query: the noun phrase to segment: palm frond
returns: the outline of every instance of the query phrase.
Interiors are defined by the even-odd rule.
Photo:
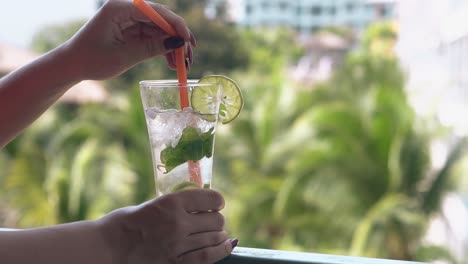
[[[448,182],[449,184],[450,173],[457,161],[461,159],[463,155],[467,148],[467,140],[463,138],[456,141],[451,148],[448,153],[447,158],[443,166],[435,175],[430,183],[428,188],[424,192],[422,196],[422,206],[425,212],[428,214],[432,213],[439,209],[442,198],[446,189]]]

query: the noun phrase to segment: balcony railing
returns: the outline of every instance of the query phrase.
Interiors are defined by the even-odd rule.
[[[419,262],[414,262],[390,260],[342,256],[294,252],[262,249],[247,248],[237,247],[230,256],[221,261],[217,262],[217,264],[297,264],[306,264],[368,264],[415,264]]]

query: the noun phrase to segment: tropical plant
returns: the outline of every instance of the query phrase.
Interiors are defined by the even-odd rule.
[[[301,55],[302,50],[291,42],[294,36],[290,31],[242,31],[200,18],[200,1],[179,0],[181,7],[200,39],[200,53],[195,56],[198,69],[191,72],[192,76],[199,78],[206,70],[229,75],[239,82],[244,91],[245,107],[239,118],[230,125],[217,127],[214,186],[222,190],[227,196],[227,227],[246,246],[429,261],[434,258],[434,248],[423,247],[420,242],[430,216],[438,210],[442,195],[450,187],[450,170],[463,152],[464,141],[453,146],[441,171],[431,171],[428,154],[429,132],[419,130],[417,118],[406,100],[403,75],[395,58],[389,51],[396,35],[388,25],[371,28],[366,35],[363,47],[351,55],[330,81],[313,86],[297,83],[288,78],[287,66]],[[175,73],[167,73],[162,63],[148,62],[137,67],[109,84],[122,88],[104,105],[76,105],[59,104],[46,113],[17,139],[0,152],[0,198],[20,213],[19,227],[37,226],[98,217],[117,207],[139,203],[154,196],[153,175],[147,134],[136,82],[146,78],[169,78]],[[59,30],[47,35],[43,50],[52,48],[68,37]],[[450,259],[439,247],[436,251]]]
[[[233,123],[230,130],[218,132],[217,147],[232,146],[229,152],[216,153],[219,162],[217,175],[225,180],[223,188],[231,198],[229,202],[229,228],[248,246],[302,250],[410,260],[416,258],[429,216],[438,210],[443,193],[448,187],[450,169],[461,154],[464,144],[458,144],[451,152],[443,169],[438,172],[431,172],[428,156],[429,133],[417,129],[415,115],[407,101],[404,89],[404,77],[395,58],[391,56],[382,56],[379,48],[377,53],[365,48],[349,56],[343,66],[330,81],[307,90],[296,87],[278,71],[273,71],[264,79],[257,75],[243,74],[240,79],[246,95],[247,103],[240,120]]]
[[[174,76],[175,72],[169,72],[163,62],[149,61],[137,66],[120,77],[107,83],[114,89],[111,101],[104,105],[84,105],[80,106],[59,104],[50,110],[21,136],[11,143],[3,150],[1,155],[15,157],[4,165],[12,168],[4,178],[2,197],[20,212],[21,218],[18,225],[24,227],[51,224],[97,217],[117,207],[141,202],[154,196],[154,184],[150,153],[144,118],[138,91],[136,87],[137,82],[146,78],[162,79]],[[247,54],[235,28],[227,28],[219,21],[208,22],[203,15],[202,1],[178,1],[177,12],[185,15],[199,35],[198,41],[208,48],[195,52],[195,59],[205,64],[204,70],[210,68],[229,71],[247,63]],[[32,44],[38,52],[46,52],[56,47],[72,36],[84,24],[80,20],[62,25],[46,27],[37,33]],[[198,71],[192,69],[189,76],[201,77],[201,66]],[[209,57],[214,54],[226,58],[221,61],[217,58]],[[216,44],[211,44],[212,39],[216,39]]]
[[[33,50],[39,53],[44,53],[49,51],[57,47],[69,39],[85,24],[86,20],[76,20],[58,25],[52,25],[42,28],[33,36],[32,45]]]
[[[128,102],[116,96],[108,105],[95,105],[91,104],[79,107],[64,104],[60,104],[46,113],[18,139],[14,158],[11,162],[11,171],[3,180],[3,193],[7,201],[20,211],[21,218],[17,226],[28,227],[97,218],[115,208],[140,203],[155,195],[150,154],[144,120],[138,90],[134,88]]]

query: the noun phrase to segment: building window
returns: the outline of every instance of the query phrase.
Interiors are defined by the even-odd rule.
[[[99,0],[97,3],[97,7],[100,8],[103,6],[106,0]]]
[[[381,14],[380,14],[382,18],[384,18],[388,16],[390,12],[388,11],[390,11],[388,6],[383,6],[381,12]]]
[[[247,15],[249,15],[253,13],[253,9],[252,5],[246,5],[246,10],[245,10]]]
[[[302,8],[301,7],[297,7],[296,12],[297,16],[300,16],[302,13]]]
[[[290,27],[290,23],[288,21],[284,20],[281,21],[281,20],[277,22],[277,26],[280,27],[288,27],[288,28]]]
[[[286,2],[280,2],[279,5],[280,10],[283,11],[287,9],[288,7],[288,3]]]
[[[262,8],[265,9],[269,9],[270,7],[270,2],[268,1],[264,1],[262,4]]]
[[[312,7],[311,7],[310,11],[312,15],[316,16],[320,16],[322,13],[322,7],[318,6],[314,6]]]
[[[355,8],[355,4],[351,2],[350,2],[346,4],[346,8],[349,13],[352,13],[353,12]]]

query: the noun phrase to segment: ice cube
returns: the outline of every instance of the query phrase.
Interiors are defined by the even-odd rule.
[[[146,109],[145,112],[146,116],[150,119],[155,119],[157,115],[158,112],[155,109],[151,108],[150,109]]]
[[[163,145],[174,147],[176,147],[182,135],[183,131],[186,127],[193,127],[197,129],[199,133],[205,133],[213,127],[213,122],[209,122],[203,119],[198,113],[194,112],[192,108],[188,107],[183,110],[184,111],[170,110],[161,112],[154,109],[148,109],[146,113],[153,146],[159,146]]]
[[[166,193],[170,192],[173,188],[175,186],[180,183],[189,181],[189,170],[188,163],[183,163],[185,164],[180,165],[175,168],[170,172],[166,174],[159,175],[157,181],[158,179],[158,188],[162,193]]]
[[[193,113],[194,112],[193,108],[189,107],[185,107],[183,110],[183,112],[188,112]]]

